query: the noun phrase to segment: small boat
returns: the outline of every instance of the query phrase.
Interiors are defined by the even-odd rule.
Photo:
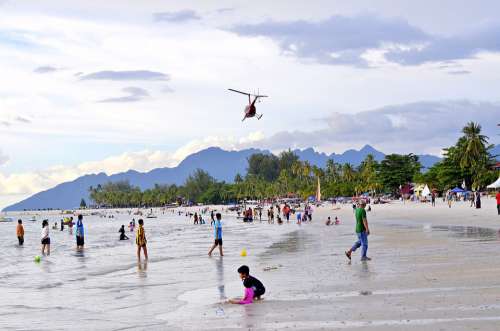
[[[157,216],[153,214],[149,214],[145,217],[148,218],[157,218]]]
[[[30,222],[36,222],[37,221],[36,216],[34,216],[26,221]]]
[[[9,217],[0,217],[0,222],[12,222],[14,221],[13,218]]]

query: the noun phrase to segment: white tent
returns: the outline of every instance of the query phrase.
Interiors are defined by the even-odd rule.
[[[425,196],[423,197],[430,195],[430,193],[431,193],[429,188],[428,185],[425,185],[424,189],[422,191],[422,196]]]
[[[496,188],[500,188],[500,176],[495,182],[487,186],[487,188],[491,188],[495,189]]]

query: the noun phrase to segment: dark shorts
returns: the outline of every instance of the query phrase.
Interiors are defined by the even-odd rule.
[[[42,239],[41,242],[42,245],[50,245],[50,238],[44,238],[46,239]]]
[[[84,237],[77,236],[76,238],[77,246],[83,246],[84,244]]]
[[[223,244],[223,243],[222,239],[215,239],[214,244],[217,246],[218,245],[222,246]]]
[[[254,292],[254,298],[256,298],[260,297],[265,294],[265,288],[263,289],[256,289]]]
[[[18,236],[19,245],[23,245],[24,241],[24,237],[22,236]]]

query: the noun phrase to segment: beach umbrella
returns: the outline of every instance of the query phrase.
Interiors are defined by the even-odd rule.
[[[429,193],[431,193],[429,188],[428,185],[425,185],[425,186],[422,191],[422,196],[427,196],[431,194]]]
[[[500,188],[500,176],[495,182],[487,186],[487,188],[494,188],[492,189]]]

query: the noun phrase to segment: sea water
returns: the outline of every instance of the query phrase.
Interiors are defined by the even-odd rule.
[[[267,227],[266,231],[259,230],[260,224],[243,223],[233,215],[224,214],[223,219],[224,249],[229,255],[220,259],[218,249],[214,250],[213,257],[209,258],[207,253],[213,242],[213,231],[210,225],[210,215],[204,215],[206,224],[194,226],[191,218],[173,211],[156,211],[157,218],[145,218],[145,231],[148,242],[149,262],[138,263],[136,256],[135,233],[129,231],[128,224],[134,217],[137,225],[138,217],[123,211],[114,212],[108,211],[106,216],[84,216],[85,238],[85,249],[80,252],[76,250],[75,230],[70,234],[68,225],[60,232],[60,221],[64,216],[55,212],[38,214],[36,222],[28,222],[28,214],[9,214],[12,218],[24,218],[25,240],[24,246],[17,246],[16,223],[0,223],[0,285],[1,289],[0,310],[0,329],[16,329],[61,330],[73,328],[84,330],[134,328],[161,328],[167,321],[155,317],[173,311],[183,303],[176,298],[182,293],[201,288],[213,289],[213,302],[222,302],[228,297],[224,290],[229,286],[236,290],[235,295],[239,295],[242,290],[236,270],[242,262],[251,264],[255,256],[282,234],[290,230],[283,227]],[[42,256],[41,263],[35,263],[34,257],[40,254],[41,221],[44,217],[50,220],[51,256]],[[120,241],[118,231],[122,223],[130,240]],[[239,256],[239,251],[246,247],[250,256],[243,258]],[[223,310],[217,309],[214,314],[223,316]],[[59,222],[57,229],[51,229],[55,222]]]

